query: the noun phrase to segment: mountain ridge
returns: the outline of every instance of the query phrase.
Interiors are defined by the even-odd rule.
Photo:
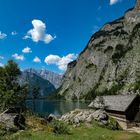
[[[26,69],[22,72],[29,72],[34,73],[44,79],[49,81],[49,82],[53,84],[56,89],[59,88],[59,87],[61,83],[62,75],[56,73],[43,68],[44,69],[37,69],[30,68]]]
[[[68,67],[66,72],[64,75],[63,81],[58,94],[69,100],[76,99],[93,99],[96,95],[113,94],[134,94],[140,92],[140,69],[139,71],[140,63],[140,0],[137,0],[135,7],[126,11],[123,17],[120,18],[106,24],[97,32],[92,36],[88,43],[86,47],[80,54],[78,58],[74,61],[68,64]]]
[[[49,95],[54,92],[55,92],[56,89],[60,86],[61,82],[62,76],[53,72],[49,71],[46,69],[42,69],[38,70],[31,68],[23,70],[21,76],[19,78],[19,82],[23,84],[23,83],[27,83],[29,87],[29,92],[28,96],[31,97],[32,95],[33,88],[38,87],[39,87],[39,91],[40,95],[38,96],[43,97],[45,97]]]

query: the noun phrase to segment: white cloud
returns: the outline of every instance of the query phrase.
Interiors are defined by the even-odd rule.
[[[16,31],[12,31],[11,34],[13,36],[17,35],[18,33]]]
[[[57,55],[50,55],[46,57],[44,61],[45,61],[46,64],[53,64],[57,65],[60,70],[65,71],[67,68],[67,64],[71,62],[72,61],[77,58],[78,55],[74,54],[68,54],[68,55],[61,57]]]
[[[113,5],[120,1],[121,0],[110,0],[110,5]]]
[[[0,30],[0,39],[4,39],[8,36],[4,33],[3,34]]]
[[[14,58],[14,59],[23,61],[25,59],[23,55],[19,55],[16,53],[11,56]]]
[[[32,21],[33,29],[30,29],[27,33],[23,38],[23,39],[27,39],[30,38],[35,42],[43,41],[43,42],[47,44],[54,40],[56,37],[55,35],[54,37],[51,35],[46,33],[46,27],[45,23],[44,23],[40,20],[35,19],[33,20]]]
[[[21,51],[24,53],[32,53],[31,47],[30,49],[28,46],[26,47]]]
[[[0,59],[4,59],[4,57],[2,56],[0,56]]]
[[[38,63],[42,62],[41,61],[41,59],[40,58],[36,56],[33,60],[33,62]]]
[[[0,63],[0,67],[3,67],[5,65],[2,63]]]

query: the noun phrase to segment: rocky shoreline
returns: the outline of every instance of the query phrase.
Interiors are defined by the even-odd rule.
[[[63,121],[69,124],[75,126],[73,127],[77,127],[81,125],[79,124],[93,124],[91,123],[96,122],[98,125],[112,129],[116,129],[116,130],[120,129],[120,127],[117,121],[110,117],[105,111],[101,109],[97,110],[89,109],[76,109],[74,110],[69,112],[61,116],[60,121]]]

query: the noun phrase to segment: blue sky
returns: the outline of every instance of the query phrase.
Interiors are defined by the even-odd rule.
[[[19,65],[23,69],[30,68],[30,67],[38,69],[41,68],[46,68],[52,71],[56,72],[61,73],[65,72],[67,63],[75,59],[82,50],[84,49],[92,34],[101,28],[105,23],[116,19],[123,15],[126,10],[134,6],[136,0],[0,0],[0,61],[0,65],[4,64],[10,59],[14,59]]]

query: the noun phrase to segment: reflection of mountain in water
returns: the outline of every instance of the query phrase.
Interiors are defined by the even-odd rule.
[[[79,109],[86,108],[87,108],[88,103],[82,102],[77,102],[79,101],[74,102],[70,101],[50,101],[40,100],[36,100],[35,103],[35,112],[40,114],[43,115],[47,115],[51,113],[55,115],[59,115],[58,116],[75,109],[76,108],[81,108]],[[32,100],[28,100],[27,102],[27,106],[32,109],[34,108],[33,106],[33,102]]]

